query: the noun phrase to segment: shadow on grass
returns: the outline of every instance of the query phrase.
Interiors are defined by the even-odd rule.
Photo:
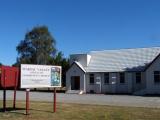
[[[25,110],[27,109],[23,108],[15,108],[15,109],[12,107],[7,107],[5,112],[4,111],[4,109],[2,108],[0,108],[0,113],[11,112],[9,113],[14,113],[24,115],[26,115]],[[53,111],[51,111],[47,110],[49,111],[37,109],[30,109],[30,111],[44,112],[49,113],[53,113]]]
[[[53,113],[53,111],[49,111],[37,109],[29,109],[33,111],[44,112],[49,113]]]
[[[5,112],[16,113],[16,114],[26,114],[23,112],[25,110],[25,108],[13,108],[13,107],[7,107]],[[0,108],[0,112],[4,113],[4,109],[3,108]],[[22,111],[23,110],[23,111]]]

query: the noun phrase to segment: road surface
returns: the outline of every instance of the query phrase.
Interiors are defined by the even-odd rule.
[[[87,104],[105,105],[120,106],[126,106],[143,107],[160,108],[160,97],[151,97],[141,96],[123,95],[113,95],[95,94],[82,94],[84,95],[73,94],[57,93],[57,102],[70,103]],[[49,92],[30,92],[30,101],[45,101],[52,102],[53,100],[53,93]],[[23,91],[17,91],[17,100],[25,100],[25,92]],[[7,90],[7,100],[12,100],[13,98],[13,91],[9,90]],[[3,100],[3,91],[0,91],[0,100]]]

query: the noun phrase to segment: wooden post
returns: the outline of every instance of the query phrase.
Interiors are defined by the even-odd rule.
[[[3,111],[6,112],[6,87],[5,83],[6,79],[5,74],[5,69],[4,71],[4,72],[3,76],[4,84],[3,88],[4,86],[3,91]]]
[[[53,98],[53,111],[55,114],[56,110],[56,88],[54,88],[54,92],[53,95],[54,93]]]
[[[14,96],[13,105],[13,109],[17,108],[16,107],[16,94],[17,86],[18,76],[16,71],[16,76],[14,89]]]
[[[26,89],[26,115],[29,115],[29,93],[30,89]]]
[[[14,96],[13,105],[13,109],[17,108],[16,107],[16,86],[14,89]]]
[[[3,91],[3,112],[6,112],[6,88],[4,88]]]

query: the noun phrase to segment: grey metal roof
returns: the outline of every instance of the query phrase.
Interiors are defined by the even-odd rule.
[[[74,63],[78,65],[85,73],[86,71],[84,68],[79,62],[75,61]]]
[[[88,66],[86,67],[85,68],[86,72],[111,72],[128,71],[143,71],[149,63],[151,63],[155,58],[155,57],[159,55],[160,51],[160,47],[152,47],[150,48],[144,48],[128,49],[112,50],[96,51],[92,51],[89,53],[91,56],[91,60]]]

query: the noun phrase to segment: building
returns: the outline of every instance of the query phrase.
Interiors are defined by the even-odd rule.
[[[70,55],[70,62],[71,66],[69,70],[67,71],[66,76],[66,84],[67,92],[70,93],[111,93],[115,94],[120,93],[124,93],[141,95],[146,94],[160,94],[160,47],[152,47],[150,48],[140,48],[130,49],[110,50],[96,51],[92,51],[86,54],[76,54]]]

